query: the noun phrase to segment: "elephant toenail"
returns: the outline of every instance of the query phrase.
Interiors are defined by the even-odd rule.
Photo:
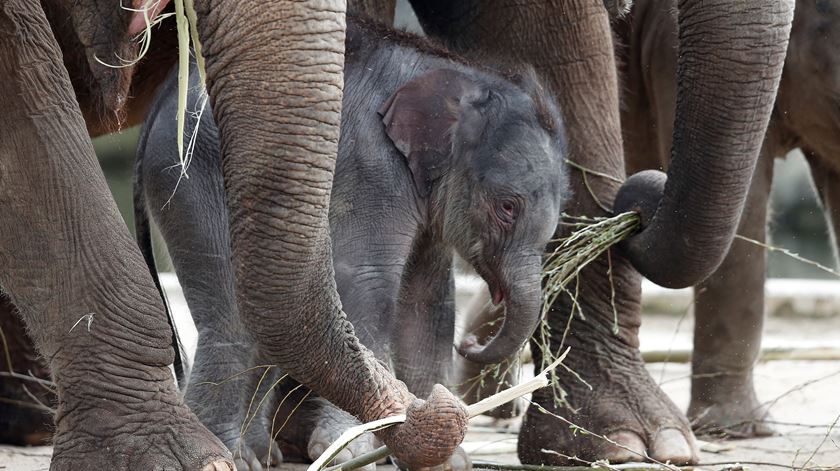
[[[606,437],[614,443],[609,443],[604,447],[603,458],[607,459],[612,463],[635,462],[644,461],[646,450],[645,443],[639,435],[633,432],[624,430],[611,433]]]
[[[352,459],[353,457],[352,453],[348,450],[346,449],[344,450],[343,450],[336,456],[335,461],[337,463],[343,463],[348,461]]]
[[[651,446],[651,457],[659,461],[667,461],[673,464],[680,465],[689,464],[697,461],[698,452],[692,435],[689,440],[682,431],[674,428],[668,428],[659,431],[653,438]]]
[[[234,470],[239,471],[247,471],[251,469],[250,465],[248,463],[245,459],[241,458],[235,458],[234,460],[235,466]],[[218,469],[216,468],[208,468],[211,470]]]
[[[310,459],[315,460],[323,454],[326,448],[322,445],[320,444],[310,445],[309,451],[310,455]]]
[[[207,465],[202,468],[202,471],[235,471],[235,469],[229,462],[223,461],[215,462]]]

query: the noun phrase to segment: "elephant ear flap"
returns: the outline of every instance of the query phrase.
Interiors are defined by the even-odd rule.
[[[462,72],[449,69],[437,69],[419,76],[399,88],[379,109],[387,135],[406,159],[419,194],[424,198],[430,194],[432,183],[445,174],[451,164],[453,149],[466,117],[465,108],[487,96],[487,92],[475,81]]]

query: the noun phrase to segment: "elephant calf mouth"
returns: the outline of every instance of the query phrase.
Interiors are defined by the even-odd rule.
[[[494,306],[498,306],[504,301],[505,297],[505,293],[504,289],[499,286],[490,286],[491,298]]]

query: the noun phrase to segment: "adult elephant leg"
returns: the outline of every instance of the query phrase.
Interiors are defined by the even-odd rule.
[[[831,230],[832,240],[835,250],[835,258],[840,260],[840,166],[837,159],[830,152],[823,154],[807,149],[803,149],[811,170],[811,175]],[[838,146],[827,146],[823,151],[837,150]],[[827,159],[825,155],[831,155]]]
[[[0,282],[21,314],[37,348],[47,361],[59,396],[51,470],[107,469],[114,470],[156,469],[233,470],[228,452],[180,401],[169,369],[174,357],[165,311],[141,256],[117,210],[98,164],[57,46],[40,5],[24,0],[8,0],[0,6],[0,128],[3,134],[0,143],[0,202],[6,219],[0,230]]]
[[[537,337],[530,343],[537,368],[542,363],[544,347],[554,352],[569,345],[573,348],[565,363],[581,375],[593,389],[569,375],[559,374],[559,385],[568,395],[568,407],[557,404],[552,388],[536,391],[519,436],[519,458],[528,463],[566,464],[565,454],[590,461],[605,458],[612,462],[639,461],[647,454],[658,460],[684,463],[695,459],[694,440],[686,419],[647,374],[638,349],[638,331],[640,324],[640,276],[616,250],[597,259],[581,273],[577,302],[563,296],[552,306],[548,319],[550,333],[547,346]],[[442,36],[461,49],[483,50],[534,65],[557,96],[566,126],[569,142],[569,159],[585,167],[614,177],[604,178],[573,171],[569,174],[575,197],[566,211],[573,215],[606,216],[625,174],[619,119],[618,89],[608,13],[600,0],[510,2],[483,0],[479,2],[459,2],[460,7],[447,7],[443,1],[417,1],[415,6],[426,30]],[[576,434],[552,413],[561,415],[593,432],[607,436],[622,447],[592,435]],[[576,315],[570,320],[575,305],[579,306],[586,320]],[[614,317],[618,321],[619,335],[613,334]],[[615,308],[610,301],[615,289]]]
[[[45,364],[38,355],[21,319],[17,314],[16,309],[7,297],[0,292],[0,443],[29,446],[46,445],[51,437],[52,413],[50,409],[55,407],[55,397],[49,385],[50,376]]]
[[[695,319],[691,398],[688,414],[696,433],[722,433],[736,437],[763,436],[772,434],[772,428],[763,423],[767,412],[759,405],[753,382],[753,367],[760,353],[764,311],[764,287],[766,275],[766,252],[764,248],[742,240],[735,240],[721,267],[711,276],[695,288]],[[773,173],[773,154],[765,147],[756,168],[737,234],[762,242],[766,240],[767,209]]]
[[[328,209],[338,143],[343,81],[343,50],[345,26],[345,2],[338,0],[309,1],[208,0],[196,2],[199,30],[207,66],[208,88],[220,133],[225,186],[230,211],[232,258],[241,317],[254,336],[264,357],[322,396],[366,422],[407,412],[407,423],[377,432],[399,457],[414,467],[437,465],[447,459],[462,440],[466,429],[466,411],[462,404],[443,388],[436,388],[427,402],[420,401],[361,345],[341,308],[334,279],[328,221]],[[259,17],[258,27],[241,28],[241,24],[250,24]]]

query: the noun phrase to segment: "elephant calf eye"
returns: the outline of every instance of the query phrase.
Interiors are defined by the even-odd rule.
[[[512,224],[515,220],[517,215],[517,206],[515,202],[511,200],[502,200],[497,203],[496,208],[497,217],[504,223],[508,224]]]

